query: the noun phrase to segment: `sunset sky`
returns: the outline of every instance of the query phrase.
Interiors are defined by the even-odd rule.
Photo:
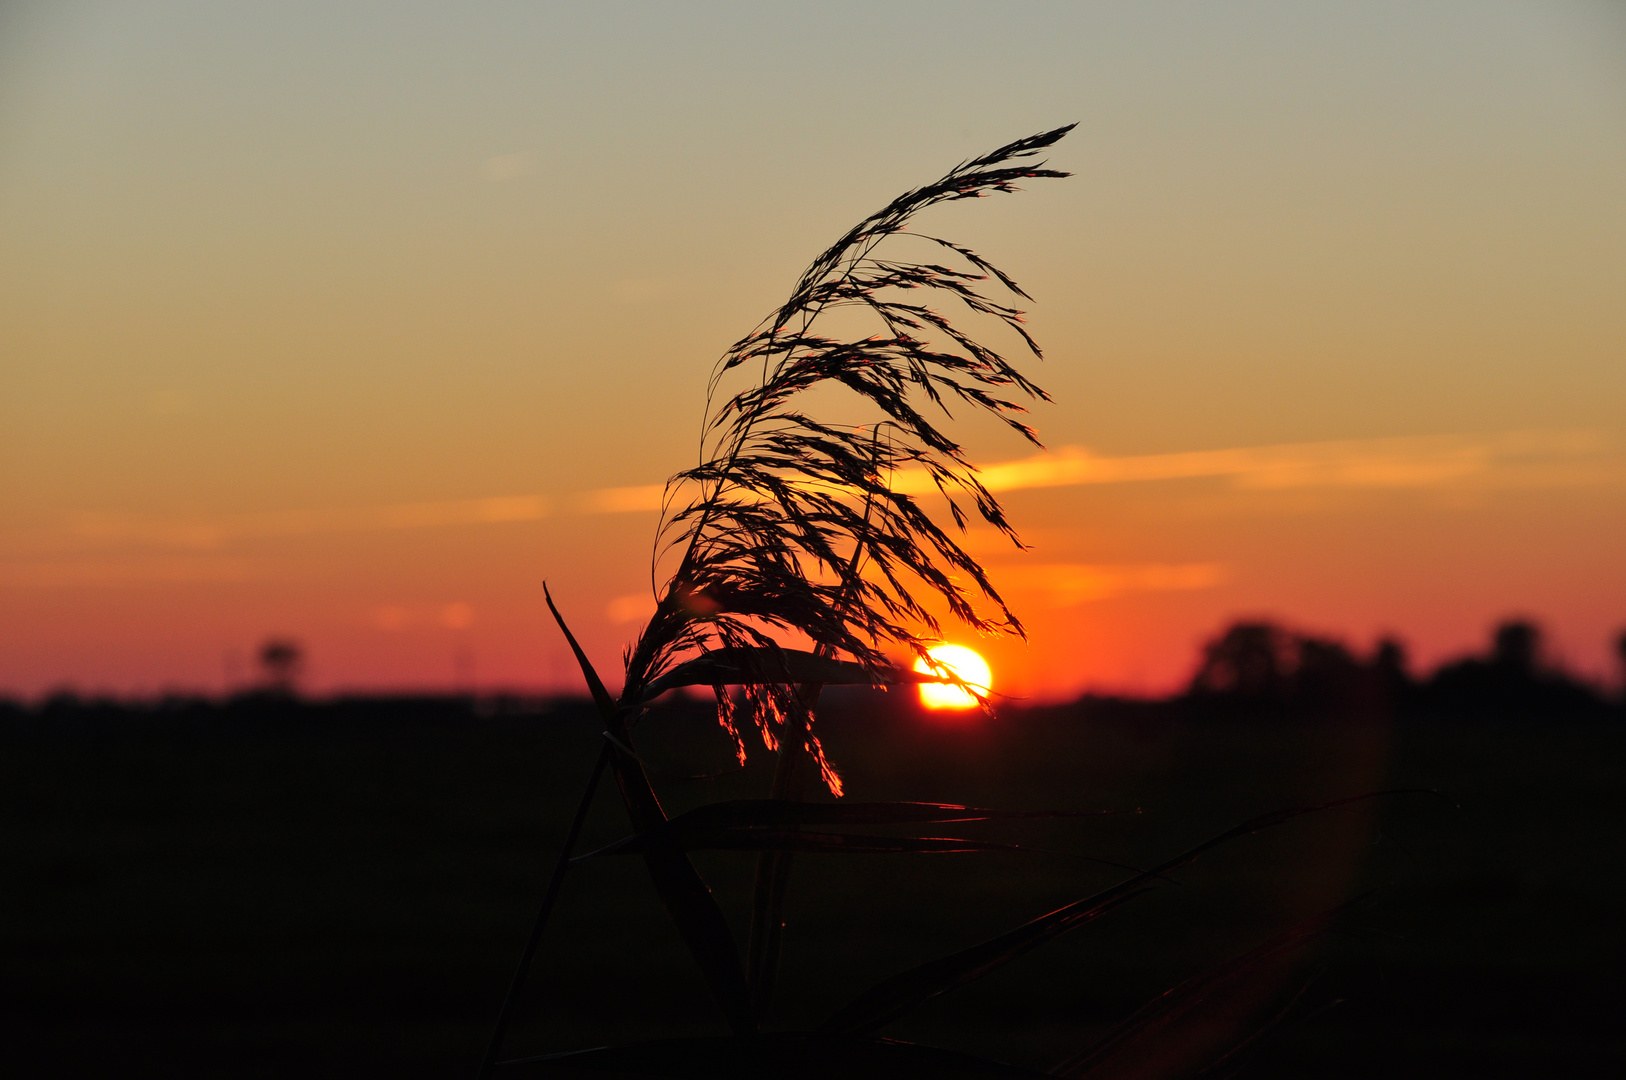
[[[650,488],[693,461],[710,363],[782,299],[806,262],[866,213],[965,159],[1022,135],[1078,121],[1049,159],[1075,177],[935,210],[921,224],[992,256],[1034,295],[1029,324],[1048,355],[1031,372],[1056,400],[1034,411],[1046,455],[980,421],[959,426],[1032,551],[970,535],[1031,635],[1026,645],[950,634],[991,658],[996,690],[1053,699],[1084,689],[1162,693],[1188,678],[1200,643],[1234,617],[1266,616],[1368,648],[1380,633],[1400,635],[1421,667],[1479,649],[1499,617],[1526,614],[1549,628],[1555,658],[1593,678],[1615,678],[1609,642],[1626,624],[1626,8],[1611,2],[1108,4],[210,4],[8,3],[0,21],[0,693],[215,691],[251,678],[253,650],[271,634],[303,642],[314,691],[467,685],[534,689],[577,684],[542,602],[542,581],[609,672],[649,606]]]

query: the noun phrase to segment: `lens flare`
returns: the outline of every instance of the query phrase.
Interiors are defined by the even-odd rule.
[[[928,654],[942,666],[985,695],[991,685],[991,671],[986,661],[971,649],[960,645],[944,644],[929,649]],[[964,709],[978,706],[978,698],[960,686],[942,683],[922,683],[920,687],[920,700],[925,707],[935,709]],[[918,659],[913,668],[917,672],[929,675],[933,671],[924,659]]]

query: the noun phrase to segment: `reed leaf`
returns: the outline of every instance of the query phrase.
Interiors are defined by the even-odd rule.
[[[708,652],[676,666],[646,686],[642,700],[646,702],[671,689],[689,686],[740,685],[750,683],[818,684],[823,685],[886,685],[957,681],[951,676],[891,667],[876,669],[798,649],[770,647],[725,647]]]
[[[1115,810],[992,810],[982,807],[966,807],[950,802],[800,802],[790,799],[734,799],[727,802],[712,802],[679,815],[662,826],[687,844],[720,831],[747,830],[781,830],[806,825],[940,825],[946,821],[1014,821],[1041,818],[1100,818]]]
[[[641,851],[659,898],[697,962],[735,1034],[754,1032],[756,1021],[737,945],[715,898],[670,830],[661,828],[668,820],[639,761],[630,751],[624,710],[611,700],[597,674],[544,586],[544,595],[549,608],[576,657],[597,704],[614,752],[610,756],[611,767],[635,832],[648,838]]]
[[[716,829],[689,833],[682,838],[684,850],[768,851],[843,854],[924,854],[1028,850],[1017,844],[948,837],[894,837],[865,834],[809,832],[796,829]],[[652,838],[640,834],[575,858],[571,862],[582,862],[615,855],[642,853]]]
[[[1006,810],[962,806],[957,804],[925,802],[805,803],[788,800],[734,800],[704,805],[671,819],[671,827],[680,831],[692,828],[785,827],[796,825],[879,825],[921,822],[934,823],[992,820],[1048,819],[1104,816],[1118,811]]]
[[[918,837],[893,838],[841,833],[846,842],[827,839],[832,834],[798,834],[792,830],[811,825],[875,825],[934,824],[989,820],[1027,820],[1100,816],[1111,811],[1014,811],[967,807],[954,804],[902,802],[884,803],[807,803],[788,800],[734,800],[705,805],[668,820],[660,829],[670,832],[686,850],[711,849],[802,851],[962,851],[1025,850],[1020,846],[950,838]],[[580,861],[641,851],[650,834],[637,834],[576,858]],[[797,835],[825,836],[806,847],[797,847]],[[880,845],[890,842],[906,845],[901,847],[864,846],[865,841]]]

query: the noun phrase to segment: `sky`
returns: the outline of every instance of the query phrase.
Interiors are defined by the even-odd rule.
[[[252,679],[255,649],[271,635],[303,643],[310,690],[574,688],[576,677],[541,600],[545,580],[601,669],[611,672],[650,604],[651,486],[695,462],[707,371],[717,356],[781,301],[806,263],[862,216],[959,162],[1022,135],[1077,121],[1049,160],[1073,177],[935,210],[920,223],[991,256],[1033,295],[1028,324],[1047,352],[1030,373],[1056,400],[1033,411],[1045,454],[975,419],[956,422],[1031,550],[973,531],[968,539],[1030,631],[1026,642],[947,635],[990,656],[997,690],[1046,700],[1092,691],[1161,694],[1190,677],[1199,646],[1234,618],[1270,618],[1367,649],[1384,633],[1403,638],[1420,669],[1481,649],[1498,619],[1531,616],[1548,629],[1553,659],[1595,679],[1615,678],[1612,641],[1626,624],[1626,5],[1605,2],[573,4],[67,3],[0,6],[0,694],[220,692]]]

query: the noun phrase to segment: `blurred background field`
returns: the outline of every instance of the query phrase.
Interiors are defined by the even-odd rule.
[[[1626,1065],[1623,1031],[1626,886],[1626,726],[1617,710],[1576,717],[1373,710],[1357,716],[1095,700],[1053,708],[1006,707],[997,719],[922,713],[906,696],[860,692],[827,698],[821,728],[853,799],[922,799],[1002,807],[1121,811],[1096,817],[941,827],[944,834],[1019,840],[1037,851],[924,857],[798,857],[776,1026],[808,1026],[891,972],[989,936],[1124,877],[1078,854],[1144,866],[1262,811],[1393,787],[1435,788],[1441,796],[1398,795],[1307,818],[1226,845],[1154,891],[980,982],[939,999],[886,1032],[1045,1068],[1170,984],[1367,889],[1378,891],[1289,976],[1311,982],[1294,1017],[1248,1063],[1249,1076],[1604,1076]],[[470,1076],[600,737],[589,709],[569,700],[438,698],[316,701],[263,696],[128,706],[62,699],[8,711],[0,725],[0,843],[3,853],[0,1071],[10,1076]],[[581,865],[570,877],[508,1045],[512,1055],[723,1028],[635,858]],[[639,744],[670,811],[766,790],[767,753],[740,770],[704,704],[679,704],[644,721]],[[752,864],[745,854],[701,853],[696,860],[742,929]],[[587,828],[590,847],[624,835],[625,815],[606,789]]]

